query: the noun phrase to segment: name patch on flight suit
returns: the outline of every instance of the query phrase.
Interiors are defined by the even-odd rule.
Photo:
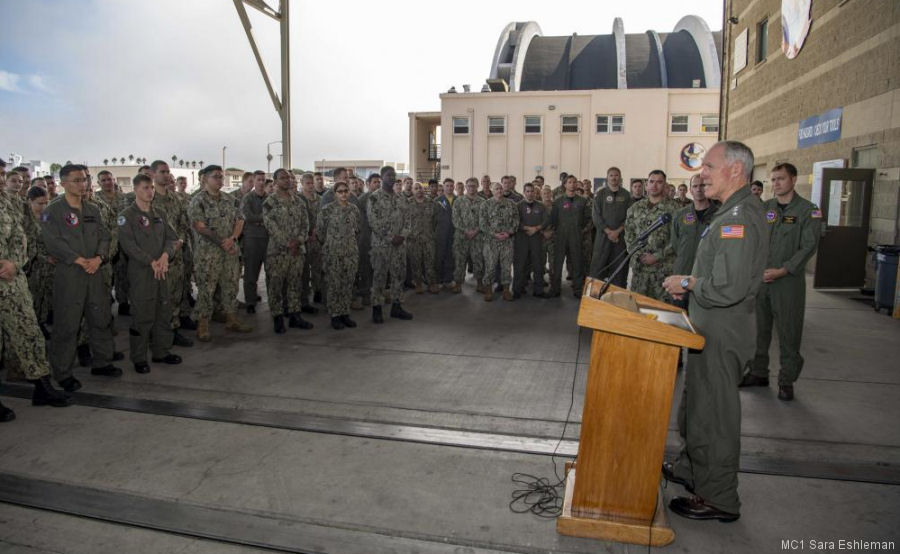
[[[782,219],[782,223],[787,224],[792,224],[796,223],[796,216],[783,216]]]
[[[94,216],[84,216],[84,222],[88,223],[92,223],[97,222],[97,218]]]
[[[153,220],[154,223],[162,223],[162,219],[159,217],[154,217]]]
[[[73,227],[79,225],[79,220],[78,215],[73,212],[69,212],[64,218],[67,225]]]

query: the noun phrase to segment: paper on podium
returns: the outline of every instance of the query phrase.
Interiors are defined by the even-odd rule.
[[[695,332],[681,312],[677,312],[641,307],[638,311],[643,314],[656,316],[656,320],[663,323],[671,325],[690,332]]]

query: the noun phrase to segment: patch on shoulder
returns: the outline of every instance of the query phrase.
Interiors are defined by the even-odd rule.
[[[720,238],[727,239],[744,239],[744,225],[740,224],[733,224],[731,225],[725,225],[721,226],[720,231]]]
[[[814,205],[814,209],[812,210],[811,215],[810,217],[814,219],[821,219],[822,217],[822,212],[820,208],[818,206]]]

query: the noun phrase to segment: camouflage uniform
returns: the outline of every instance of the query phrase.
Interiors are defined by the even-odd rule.
[[[175,247],[177,236],[174,230],[166,221],[163,215],[151,207],[149,212],[143,212],[136,203],[123,210],[117,218],[118,231],[123,252],[127,255],[132,311],[132,320],[129,336],[131,361],[135,364],[147,363],[147,351],[149,346],[154,359],[163,358],[170,353],[174,335],[171,326],[171,300],[168,289],[169,278],[156,279],[151,264],[166,252],[169,259],[176,257]]]
[[[497,200],[488,200],[481,203],[479,213],[479,228],[483,238],[483,246],[484,266],[490,268],[499,264],[500,269],[499,282],[504,288],[508,287],[511,281],[511,274],[510,270],[513,256],[513,237],[519,225],[519,215],[514,202],[506,198],[501,198]],[[494,276],[491,271],[486,271],[482,279],[482,284],[490,286]],[[503,232],[510,234],[506,240],[499,240],[494,235]]]
[[[453,226],[455,230],[453,245],[453,250],[455,263],[454,282],[459,286],[465,281],[467,259],[471,260],[476,283],[481,284],[485,274],[483,243],[483,233],[480,232],[480,222],[479,218],[482,204],[487,201],[479,197],[460,196],[454,201],[452,216]],[[475,230],[479,231],[472,239],[466,238],[466,230]]]
[[[182,248],[191,240],[191,226],[187,213],[187,208],[182,202],[179,197],[172,193],[160,194],[158,189],[151,204],[154,211],[160,214],[172,227],[178,238],[183,241]],[[173,329],[178,329],[180,325],[179,319],[182,314],[181,308],[184,294],[185,273],[184,258],[178,251],[170,260],[167,277],[172,315],[172,321],[171,325]],[[189,312],[184,312],[183,315],[187,316]]]
[[[19,209],[19,202],[4,191],[0,191],[0,258],[15,263],[16,271],[14,278],[9,281],[0,279],[0,327],[3,331],[3,348],[8,354],[8,358],[15,360],[18,369],[29,379],[38,379],[49,374],[49,367],[46,356],[44,339],[41,335],[32,304],[32,300],[25,274],[22,270],[26,261],[26,234],[21,224],[22,215]]]
[[[409,238],[408,251],[412,273],[412,280],[418,283],[436,284],[434,258],[435,254],[434,225],[434,215],[435,203],[424,197],[421,202],[414,199],[408,205],[411,216],[411,233]]]
[[[91,202],[97,207],[101,215],[101,221],[109,231],[110,235],[109,258],[110,262],[102,265],[100,269],[103,275],[103,280],[107,290],[112,290],[113,282],[113,273],[114,269],[112,261],[118,252],[118,237],[117,214],[110,205],[98,200],[92,196]]]
[[[237,308],[237,286],[238,256],[227,253],[221,247],[218,242],[198,233],[196,238],[195,267],[198,290],[198,296],[195,306],[195,319],[209,319],[214,309],[213,297],[217,287],[221,288],[221,300],[223,309],[226,314],[234,314]],[[217,199],[204,190],[193,199],[187,213],[191,223],[201,222],[221,240],[230,236],[237,221],[244,219],[235,203],[234,198],[226,193],[220,193]]]
[[[653,232],[648,239],[647,246],[634,256],[631,260],[632,277],[630,290],[660,300],[669,300],[670,298],[661,284],[667,275],[671,275],[675,257],[675,249],[671,239],[671,226],[665,226]],[[677,211],[678,205],[672,200],[664,197],[656,204],[651,203],[649,197],[634,204],[628,209],[625,227],[625,240],[629,252],[638,246],[635,243],[637,237],[665,213],[672,215]],[[657,259],[657,263],[651,266],[640,263],[640,256],[645,253],[653,254]]]
[[[299,196],[306,206],[308,219],[310,223],[310,236],[306,245],[306,255],[302,272],[301,304],[305,306],[309,304],[311,293],[321,293],[323,289],[323,271],[322,244],[317,235],[317,225],[313,226],[313,222],[317,222],[320,208],[320,196],[314,192],[312,199],[307,199],[301,192]]]
[[[301,309],[300,297],[302,286],[300,279],[304,263],[305,244],[309,235],[309,220],[305,204],[298,195],[289,191],[283,196],[280,190],[271,195],[267,196],[262,206],[262,214],[263,222],[268,233],[268,242],[265,262],[269,309],[273,317],[299,313]],[[292,252],[291,245],[296,241],[296,248]]]
[[[128,302],[128,296],[127,261],[125,254],[118,250],[111,247],[112,273],[112,281],[115,288],[115,297],[117,302],[121,304]],[[103,191],[98,191],[93,194],[93,199],[99,203],[106,205],[111,210],[115,220],[117,215],[130,205],[125,195],[118,191],[114,191],[112,198],[108,198]]]
[[[52,307],[53,276],[55,269],[55,264],[49,261],[50,256],[40,234],[39,221],[32,215],[33,226],[31,226],[32,231],[27,238],[29,242],[35,244],[36,254],[29,264],[26,272],[30,292],[32,296],[34,310],[38,321],[43,324],[47,322],[48,315]]]
[[[112,335],[109,291],[102,270],[90,275],[74,261],[80,257],[91,259],[99,256],[107,263],[109,258],[110,232],[103,222],[97,204],[84,200],[80,209],[71,207],[64,196],[48,205],[42,216],[42,233],[48,252],[58,261],[54,277],[53,310],[54,314],[53,339],[50,344],[49,359],[55,377],[58,382],[72,377],[72,364],[75,357],[78,334],[84,316],[87,320],[94,368],[102,368],[110,365],[114,352]]]
[[[384,291],[390,276],[390,299],[392,303],[402,302],[403,285],[406,267],[406,242],[395,247],[391,241],[394,236],[408,237],[410,233],[410,225],[408,204],[401,196],[379,189],[371,194],[367,208],[368,221],[372,232],[371,260],[373,269],[372,304],[376,306],[384,304]]]
[[[327,307],[329,314],[333,317],[349,314],[353,291],[353,286],[358,264],[358,238],[360,219],[359,209],[353,203],[341,208],[340,202],[334,202],[324,207],[319,211],[316,226],[316,233],[321,241],[325,270],[325,277],[328,282]]]

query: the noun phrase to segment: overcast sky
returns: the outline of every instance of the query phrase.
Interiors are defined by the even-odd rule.
[[[246,169],[265,168],[266,143],[280,139],[280,123],[269,98],[231,0],[0,0],[3,34],[0,49],[0,148],[4,157],[13,152],[50,162],[83,161],[94,164],[105,158],[126,156],[220,162],[222,147],[227,145],[226,164]],[[663,0],[610,0],[421,1],[291,0],[294,167],[310,168],[314,159],[381,159],[408,162],[408,112],[440,110],[438,94],[466,82],[479,91],[490,71],[490,60],[500,32],[508,22],[535,20],[546,35],[609,34],[614,17],[623,17],[626,34],[652,29],[668,33],[682,16],[693,13],[705,19],[712,30],[721,30],[722,0],[695,0],[688,3]],[[279,82],[277,22],[247,8],[277,91]]]

